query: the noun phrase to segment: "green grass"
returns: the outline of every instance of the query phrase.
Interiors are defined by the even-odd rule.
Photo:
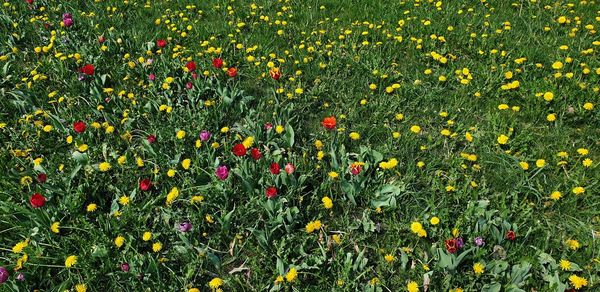
[[[597,1],[264,1],[106,1],[62,3],[51,1],[4,1],[0,14],[0,124],[0,263],[11,275],[0,291],[76,291],[76,284],[86,284],[88,291],[164,291],[211,290],[209,282],[222,278],[222,291],[357,291],[404,291],[415,282],[419,290],[440,291],[560,291],[576,287],[572,275],[587,279],[587,292],[598,288],[600,266],[597,238],[600,230],[598,154],[600,150],[600,62],[598,57],[600,16]],[[251,136],[262,158],[236,157],[231,148]],[[217,56],[239,71],[234,79],[211,65]],[[460,236],[466,245],[454,255],[445,250],[445,241]],[[80,82],[77,70],[87,63],[95,65],[95,74]],[[28,199],[37,192],[49,200],[40,208],[33,208]],[[338,118],[335,130],[326,131],[320,123],[328,115]],[[214,172],[219,165],[229,166],[229,178],[219,181]],[[182,69],[191,59],[197,64],[197,80]],[[412,222],[420,222],[428,235],[422,238],[410,230]],[[279,81],[269,77],[269,61],[283,72]],[[141,191],[137,185],[145,177],[154,183],[151,191]],[[74,26],[60,27],[64,12],[72,13]],[[81,120],[88,126],[84,133],[75,134],[72,123]],[[213,137],[196,147],[201,130],[209,130]],[[279,190],[276,199],[266,199],[265,190],[272,185]],[[359,175],[349,173],[352,162],[365,162]],[[379,163],[395,158],[399,164],[384,170]],[[308,234],[307,223],[321,221],[321,228]],[[167,196],[175,186],[180,195],[167,205]],[[181,222],[193,223],[190,233],[177,230]],[[77,255],[77,264],[66,269],[65,258]],[[270,174],[269,165],[278,162],[282,174]],[[476,276],[473,264],[484,263],[486,271]],[[501,86],[516,80],[521,86],[505,91]],[[297,169],[289,176],[282,168],[289,162]],[[334,207],[325,210],[322,198],[330,197]],[[12,247],[28,239],[28,245],[15,253]],[[474,237],[483,237],[487,244],[476,248]],[[560,269],[560,260],[571,261],[571,269]],[[98,167],[106,161],[113,167],[104,173]],[[159,51],[156,40],[166,39],[168,45]],[[35,181],[39,172],[48,175],[45,183]],[[517,233],[514,242],[504,236],[511,229]],[[510,137],[505,146],[498,143],[500,134]],[[161,86],[169,76],[174,79],[167,90]],[[567,240],[576,240],[581,247],[572,250]],[[553,101],[544,101],[544,92],[553,92]],[[44,53],[54,30],[57,39]],[[556,190],[563,194],[557,201],[549,197]],[[141,237],[146,230],[154,235],[146,242]],[[114,244],[118,235],[125,238],[123,246]],[[572,193],[577,186],[586,189],[582,195]],[[445,63],[433,58],[436,53],[448,59]],[[175,136],[180,129],[187,133],[182,140]],[[190,159],[190,169],[182,167],[183,159]],[[157,137],[152,145],[145,140],[151,134]],[[202,202],[191,203],[192,197],[202,195]],[[94,213],[86,210],[91,203],[98,205]],[[60,222],[58,233],[51,231],[54,222]],[[360,133],[360,139],[351,140],[350,132]],[[162,249],[153,252],[154,243],[162,243]],[[121,270],[122,263],[130,264],[129,272]],[[547,121],[548,114],[556,114],[556,121]],[[429,223],[432,217],[439,217],[440,224]],[[552,68],[560,60],[564,68]],[[417,124],[420,133],[410,131]]]

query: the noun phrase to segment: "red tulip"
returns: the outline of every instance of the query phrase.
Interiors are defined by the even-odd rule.
[[[506,239],[511,240],[509,241],[514,241],[516,237],[516,233],[512,230],[509,230],[506,234]]]
[[[98,42],[101,44],[105,42],[106,40],[106,39],[103,35],[98,38]]]
[[[95,69],[94,65],[90,64],[85,64],[81,69],[80,67],[79,72],[89,76],[93,75],[95,71]]]
[[[73,128],[76,133],[82,133],[84,132],[86,128],[86,124],[82,121],[78,121],[73,124]]]
[[[232,152],[237,156],[240,157],[246,155],[246,150],[245,146],[241,143],[238,144],[237,144],[232,148]]]
[[[266,196],[268,199],[272,199],[276,197],[277,195],[277,189],[274,187],[268,187],[265,192]]]
[[[262,156],[262,154],[258,148],[252,148],[250,152],[251,152],[251,157],[255,160],[259,160]]]
[[[197,69],[196,64],[194,61],[190,61],[186,63],[185,67],[190,71],[195,71]]]
[[[164,48],[167,44],[167,42],[165,40],[161,39],[157,40],[156,43],[157,47],[162,48]]]
[[[148,191],[152,186],[152,183],[150,179],[142,179],[144,180],[140,181],[139,186],[140,190],[144,191]]]
[[[272,174],[276,175],[280,173],[280,167],[277,163],[273,162],[272,164],[271,162],[269,169]]]
[[[223,60],[220,58],[216,58],[214,59],[213,59],[212,63],[214,67],[218,69],[222,68],[223,64]]]
[[[44,206],[46,202],[46,198],[40,194],[38,193],[34,193],[30,198],[30,204],[35,208],[43,207]]]

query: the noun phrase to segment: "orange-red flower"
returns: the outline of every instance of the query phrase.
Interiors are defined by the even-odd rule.
[[[327,130],[331,130],[335,128],[337,122],[335,117],[333,116],[328,117],[324,118],[322,122],[321,123],[325,129],[326,128]]]

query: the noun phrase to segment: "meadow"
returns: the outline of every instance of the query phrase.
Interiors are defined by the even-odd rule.
[[[595,0],[407,0],[403,1],[339,0],[75,1],[2,0],[0,10],[0,291],[471,291],[598,291],[600,287],[600,57],[600,3]]]

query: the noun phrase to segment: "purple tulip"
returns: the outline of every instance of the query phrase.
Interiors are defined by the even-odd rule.
[[[460,237],[456,239],[457,248],[459,249],[463,248],[464,244],[463,238],[461,237]]]
[[[130,267],[128,263],[122,263],[121,266],[121,270],[124,272],[128,272],[130,269]]]
[[[215,173],[217,177],[221,180],[223,180],[227,179],[228,175],[229,175],[229,171],[227,167],[228,166],[220,166],[216,169]]]
[[[4,267],[0,267],[0,284],[1,284],[7,281],[9,277],[9,275],[8,270]]]
[[[189,232],[192,228],[192,224],[188,222],[183,222],[179,224],[178,229],[181,232]]]
[[[478,247],[484,246],[485,244],[485,242],[483,238],[478,236],[474,240],[475,245]]]
[[[206,130],[202,130],[204,131],[201,131],[200,136],[199,136],[201,141],[205,142],[206,141],[210,139],[211,135],[212,134],[208,131]]]
[[[63,13],[62,17],[63,19],[72,18],[72,15],[69,13]]]
[[[23,273],[19,273],[16,278],[18,281],[24,281],[25,279],[25,275]]]

